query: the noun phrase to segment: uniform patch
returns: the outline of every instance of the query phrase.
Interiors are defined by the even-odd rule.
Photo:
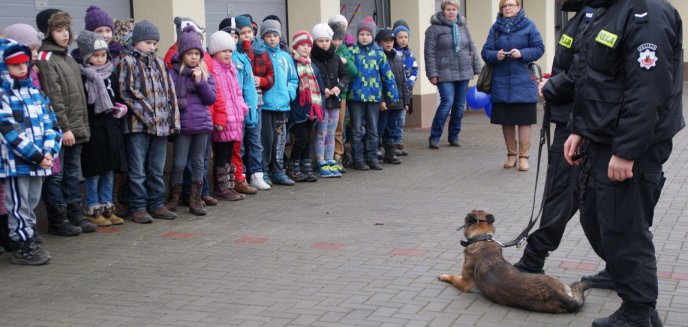
[[[561,39],[560,37],[559,45],[569,49],[572,47],[574,40],[573,38],[565,34],[562,34]]]
[[[657,62],[659,58],[656,55],[657,45],[650,43],[645,43],[637,48],[639,55],[638,60],[640,67],[645,69],[649,71],[649,70],[653,70],[656,66]]]
[[[595,40],[597,42],[606,46],[610,48],[615,48],[616,43],[618,39],[618,35],[612,33],[605,30],[601,30],[598,34]]]

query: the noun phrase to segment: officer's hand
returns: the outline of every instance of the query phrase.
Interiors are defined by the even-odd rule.
[[[538,85],[538,93],[541,98],[544,98],[542,91],[542,90],[544,86],[548,80],[546,79],[542,79]]]
[[[579,165],[582,163],[582,159],[579,159],[574,162],[572,158],[576,153],[580,147],[582,140],[582,136],[575,134],[571,134],[567,140],[564,145],[564,157],[569,165]]]
[[[612,181],[621,182],[625,180],[633,177],[633,170],[634,161],[628,160],[624,158],[613,155],[612,156],[609,163],[608,170],[608,176]]]

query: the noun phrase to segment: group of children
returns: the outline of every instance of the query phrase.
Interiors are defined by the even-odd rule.
[[[357,42],[349,46],[343,43],[348,26],[346,18],[339,14],[307,31],[297,30],[288,49],[278,16],[269,16],[258,26],[249,15],[225,18],[203,47],[203,28],[189,18],[176,17],[177,40],[163,59],[156,55],[159,31],[151,21],[115,20],[95,5],[86,9],[85,30],[76,37],[78,48],[67,52],[74,38],[69,13],[55,9],[44,10],[35,17],[40,33],[25,23],[8,26],[0,43],[0,67],[2,106],[0,110],[0,178],[4,184],[0,217],[0,249],[12,250],[11,263],[41,265],[51,260],[48,252],[41,248],[34,210],[41,199],[46,204],[49,233],[69,237],[101,227],[122,224],[124,218],[137,223],[150,223],[157,219],[175,219],[177,206],[188,205],[192,215],[206,215],[206,206],[218,204],[218,199],[237,201],[260,190],[269,190],[273,184],[288,185],[330,177],[342,177],[345,139],[351,142],[351,167],[359,170],[382,169],[379,163],[380,147],[384,146],[383,162],[399,165],[398,155],[404,155],[402,134],[406,110],[411,110],[410,94],[417,75],[417,65],[408,45],[410,31],[404,21],[378,31],[372,18],[364,18],[356,27]],[[168,188],[163,178],[168,142],[174,142]],[[208,164],[212,156],[213,193],[210,193]],[[80,191],[81,175],[85,180],[85,204]],[[348,113],[350,136],[343,132]],[[290,155],[284,155],[288,142],[292,145]]]

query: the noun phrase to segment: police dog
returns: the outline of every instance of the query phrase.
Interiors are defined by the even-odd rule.
[[[499,304],[516,307],[527,310],[547,313],[576,312],[584,305],[584,291],[589,288],[584,282],[577,282],[569,286],[557,279],[547,275],[523,273],[519,271],[503,258],[501,245],[493,240],[492,236],[495,231],[493,215],[481,210],[473,210],[465,218],[465,223],[460,229],[465,228],[464,236],[469,240],[461,243],[465,246],[464,254],[465,258],[461,275],[442,274],[437,278],[441,281],[448,282],[463,292],[480,292],[489,299]]]

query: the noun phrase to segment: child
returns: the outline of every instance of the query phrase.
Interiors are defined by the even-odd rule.
[[[0,65],[2,104],[0,108],[0,130],[3,140],[0,144],[0,176],[6,183],[5,204],[9,213],[7,221],[11,240],[18,243],[12,254],[10,262],[14,264],[41,265],[50,261],[51,257],[36,241],[33,227],[36,223],[36,216],[34,211],[39,202],[44,177],[51,175],[53,160],[60,152],[61,136],[55,114],[51,109],[48,98],[44,97],[39,90],[32,86],[29,73],[31,64],[31,49],[8,39],[0,39],[0,51],[2,58]],[[18,120],[14,117],[23,118]]]
[[[88,113],[91,136],[89,142],[84,145],[81,157],[82,173],[85,178],[86,192],[86,219],[100,227],[123,224],[123,220],[114,214],[113,196],[114,172],[126,167],[124,161],[126,157],[123,146],[122,130],[117,121],[126,114],[127,109],[125,105],[115,102],[115,93],[113,87],[116,83],[113,71],[114,67],[108,51],[107,41],[101,36],[93,32],[83,31],[78,36],[77,41],[82,62],[80,66],[87,98]]]
[[[364,171],[369,169],[382,170],[382,166],[378,162],[377,154],[378,144],[378,134],[377,127],[380,104],[383,100],[382,83],[386,88],[385,95],[390,104],[398,101],[398,92],[392,71],[384,53],[373,41],[376,30],[375,23],[371,17],[365,17],[358,24],[357,35],[358,41],[356,45],[352,46],[351,51],[358,70],[358,75],[353,78],[350,86],[352,91],[349,95],[350,101],[349,105],[353,135],[352,140],[352,154],[355,169]],[[363,135],[366,134],[365,154],[364,152]]]
[[[171,211],[175,211],[181,195],[181,185],[185,168],[188,160],[192,167],[191,178],[192,184],[189,199],[189,207],[192,214],[200,216],[206,215],[205,204],[201,198],[204,174],[205,174],[204,161],[208,140],[214,126],[222,126],[218,121],[214,120],[213,105],[217,100],[215,81],[202,59],[204,50],[201,38],[192,26],[186,26],[178,38],[178,60],[173,59],[174,65],[169,71],[174,83],[178,100],[181,126],[181,134],[175,137],[174,146],[174,161],[171,174],[170,198],[165,207]]]
[[[177,215],[165,208],[163,204],[165,185],[163,179],[163,171],[166,155],[167,136],[179,133],[180,128],[179,113],[174,85],[162,59],[158,58],[155,53],[160,36],[157,26],[146,19],[135,24],[131,39],[133,45],[121,59],[117,69],[118,73],[119,96],[125,103],[129,110],[126,121],[128,135],[126,139],[129,185],[129,220],[139,223],[153,223],[153,217],[160,219],[174,219]]]
[[[335,53],[336,47],[332,44],[333,30],[326,24],[318,24],[313,29],[313,35],[315,42],[312,52],[313,63],[319,68],[324,86],[324,93],[325,97],[323,115],[323,120],[318,129],[315,142],[315,156],[319,166],[319,175],[322,177],[341,177],[341,173],[338,168],[337,162],[334,160],[335,134],[339,118],[341,106],[341,95],[346,89],[348,84],[349,78],[344,61]]]
[[[82,232],[94,232],[98,226],[84,219],[79,183],[82,147],[90,138],[86,100],[79,65],[68,53],[68,47],[74,38],[71,29],[71,18],[69,14],[55,9],[46,9],[38,14],[36,18],[38,27],[46,36],[42,43],[36,63],[39,69],[42,89],[49,97],[62,131],[63,148],[60,157],[62,172],[47,177],[43,186],[44,201],[47,206],[49,225],[49,232],[61,236],[74,236]]]
[[[115,68],[119,61],[119,57],[122,51],[122,45],[118,42],[114,42],[113,31],[114,33],[114,25],[113,20],[108,13],[101,9],[100,7],[92,5],[88,7],[84,18],[85,30],[88,31],[94,32],[102,37],[106,42],[110,56],[112,59],[112,63]],[[75,49],[70,53],[78,63],[82,63],[83,59],[80,55],[79,49]]]
[[[407,23],[403,20],[397,20],[393,26],[393,32],[395,39],[395,49],[402,53],[402,61],[404,68],[405,76],[407,81],[406,85],[410,94],[410,99],[408,111],[409,115],[413,113],[413,105],[412,96],[414,87],[418,72],[418,65],[414,55],[409,45],[410,33]],[[404,149],[403,138],[403,129],[405,125],[406,115],[402,114],[397,125],[398,133],[397,132],[398,137],[394,140],[397,155],[405,156],[409,153]]]
[[[281,36],[281,26],[277,20],[267,19],[261,25],[261,37],[265,43],[268,53],[271,58],[275,77],[273,87],[265,92],[263,98],[262,114],[261,140],[263,147],[263,168],[271,172],[272,181],[277,184],[291,186],[295,184],[293,180],[288,177],[278,163],[278,155],[284,153],[284,144],[278,143],[279,133],[284,133],[283,127],[287,114],[290,109],[290,102],[295,99],[298,85],[298,78],[292,57],[286,52],[279,48],[279,43]]]
[[[26,24],[18,23],[6,27],[3,32],[8,39],[11,39],[28,46],[31,50],[31,59],[33,63],[38,58],[38,50],[40,47],[44,37],[43,33],[37,31],[31,26]],[[40,90],[40,81],[36,65],[30,65],[31,67],[30,75],[33,86]]]
[[[322,81],[319,69],[311,62],[310,57],[313,41],[311,34],[300,29],[295,34],[292,40],[292,56],[299,76],[297,97],[290,104],[291,109],[289,117],[290,129],[295,135],[290,158],[290,178],[298,182],[304,181],[313,182],[317,181],[317,177],[313,174],[310,153],[313,146],[313,129],[316,123],[322,124],[322,102],[325,87]]]
[[[245,196],[234,191],[236,166],[231,163],[234,150],[235,142],[242,143],[244,117],[248,114],[249,109],[243,98],[241,86],[237,78],[237,70],[233,62],[233,54],[237,47],[234,39],[228,32],[218,31],[210,36],[208,43],[208,49],[214,60],[214,75],[216,79],[218,92],[223,94],[224,108],[215,109],[215,113],[221,110],[225,111],[224,121],[218,121],[211,136],[214,148],[215,159],[214,157],[215,195],[220,198],[232,201],[243,200]]]
[[[376,41],[381,46],[392,69],[398,91],[400,96],[397,102],[382,102],[379,117],[379,121],[378,132],[384,146],[385,153],[383,162],[393,164],[400,164],[401,160],[397,158],[396,153],[395,140],[400,137],[401,129],[398,124],[405,113],[409,106],[410,96],[405,77],[401,53],[394,49],[394,35],[392,29],[386,28],[379,31],[376,37]],[[383,91],[386,91],[386,85],[383,85]]]

